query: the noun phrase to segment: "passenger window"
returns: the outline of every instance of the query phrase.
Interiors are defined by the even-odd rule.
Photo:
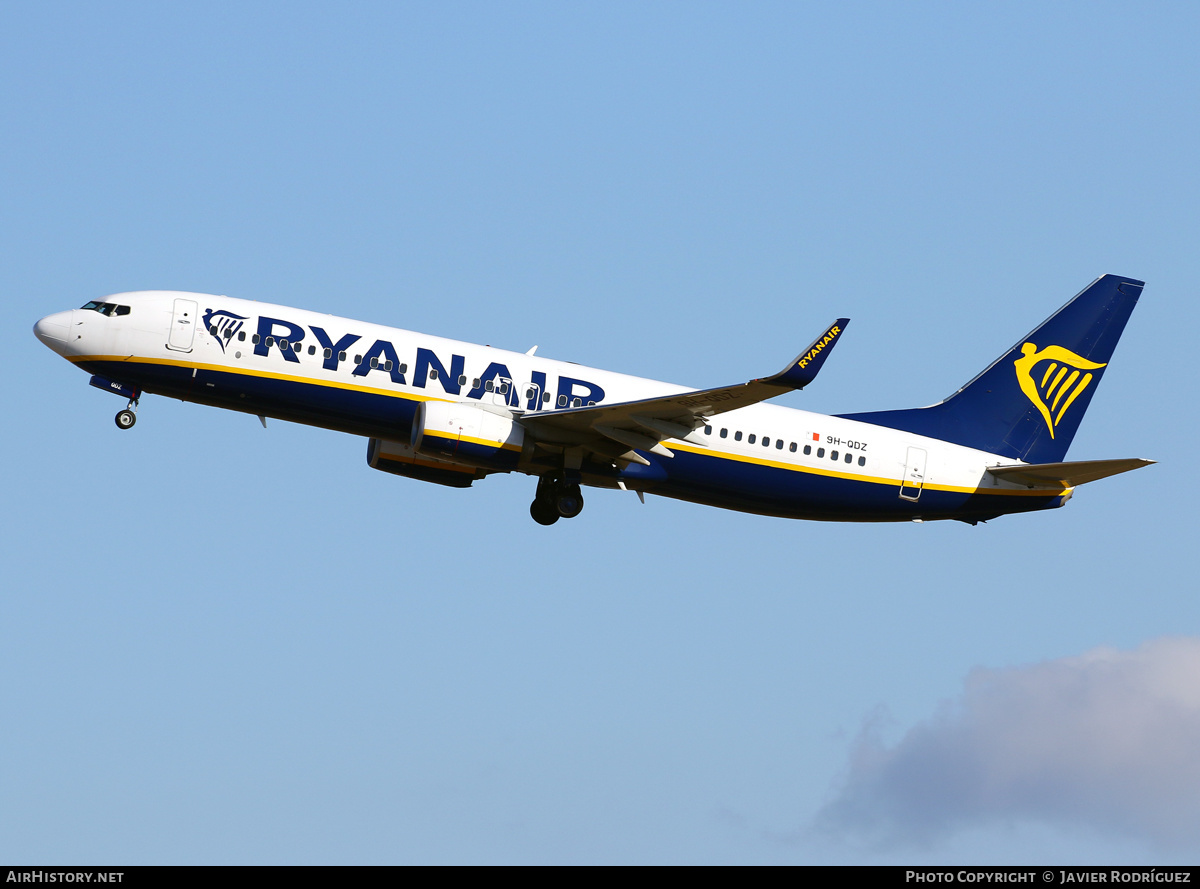
[[[739,429],[739,431],[736,431],[734,437],[736,442],[737,441],[741,441],[742,439],[742,433]]]
[[[316,347],[313,345],[309,345],[308,349],[308,353],[310,356],[315,355],[316,351]]]
[[[357,365],[361,365],[363,360],[361,355],[356,355],[354,359],[354,363]]]
[[[218,335],[218,329],[215,325],[211,325],[209,329],[209,333],[214,336]]]
[[[812,452],[811,445],[806,444],[803,449],[803,454],[806,456],[811,455],[811,450]]]
[[[370,360],[370,367],[373,369],[377,369],[379,365],[378,358],[373,356]]]
[[[858,464],[861,468],[861,466],[865,466],[866,461],[864,456],[860,456],[858,459]]]
[[[467,381],[467,377],[464,375],[460,375],[458,378],[458,385],[461,386],[465,385]]]
[[[748,435],[747,440],[749,444],[754,444],[756,441],[756,434],[752,433]]]
[[[597,402],[593,401],[589,401],[588,404],[588,406],[595,406]]]
[[[525,393],[525,399],[530,400],[535,397],[536,391],[534,388],[528,388]]]
[[[825,455],[825,449],[823,448],[818,448],[817,451],[817,457],[822,459]]]
[[[577,397],[572,400],[572,407],[576,408],[582,406],[582,399]]]
[[[797,443],[793,442],[791,442],[789,446],[789,448],[790,452],[795,453],[797,450]]]
[[[345,362],[347,359],[347,353],[344,351],[340,351],[338,355],[338,362]]]
[[[393,362],[389,359],[384,362],[384,369],[389,372],[391,371],[393,366]]]
[[[508,394],[509,388],[509,383],[502,381],[499,386],[499,390],[501,394]]]
[[[848,464],[852,463],[853,459],[853,455],[850,453],[846,453],[844,458],[844,462]]]
[[[831,460],[836,461],[838,460],[838,451],[836,450],[832,450],[831,453]]]
[[[251,340],[253,344],[257,345],[260,341],[260,337],[258,333],[254,333]]]
[[[549,403],[552,397],[549,392],[544,392],[542,397],[543,403]]]
[[[782,439],[778,439],[776,442],[776,449],[782,450],[784,443]]]
[[[323,352],[323,358],[328,359],[332,357],[332,348],[325,348]]]
[[[429,371],[429,380],[438,380],[438,372],[436,368],[431,368]]]
[[[279,346],[280,350],[286,352],[289,348],[289,342],[286,340],[279,340]]]
[[[407,373],[408,368],[404,362],[399,365],[398,372],[402,374]]]
[[[565,407],[567,403],[567,399],[566,395],[559,395],[558,398],[557,403],[559,407]]]
[[[271,335],[266,338],[266,346],[269,348],[274,345],[274,339]]]
[[[712,428],[709,424],[704,427],[704,432],[707,436],[712,434]]]
[[[238,342],[244,342],[246,338],[245,331],[239,331],[238,336]],[[254,342],[257,342],[257,335],[256,333]]]
[[[485,384],[484,388],[488,392],[494,391],[494,384],[492,380],[488,380]]]
[[[764,436],[762,443],[764,447],[769,447],[771,442],[770,438]]]
[[[227,328],[224,332],[223,336],[226,341],[232,340],[233,334],[231,329]]]

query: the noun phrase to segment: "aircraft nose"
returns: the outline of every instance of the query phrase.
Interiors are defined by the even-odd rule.
[[[41,342],[54,351],[61,354],[66,344],[72,312],[68,311],[49,315],[39,320],[34,326],[34,333]]]

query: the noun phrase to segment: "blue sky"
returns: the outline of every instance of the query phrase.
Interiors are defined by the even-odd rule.
[[[837,4],[356,4],[204,4],[7,4],[0,14],[0,281],[6,301],[3,582],[0,598],[0,859],[28,863],[781,862],[1194,862],[1200,799],[1200,622],[1193,557],[1196,417],[1189,359],[1196,322],[1198,11],[1190,4]],[[865,526],[791,522],[597,490],[579,519],[542,529],[528,518],[532,479],[494,476],[463,492],[371,472],[362,439],[148,397],[130,433],[111,422],[119,406],[31,336],[36,318],[115,292],[147,288],[194,290],[281,303],[703,387],[771,373],[839,314],[855,322],[815,385],[780,402],[826,413],[917,406],[947,395],[1100,273],[1144,278],[1148,286],[1074,443],[1071,459],[1144,456],[1160,465],[1083,487],[1066,509],[987,523]]]

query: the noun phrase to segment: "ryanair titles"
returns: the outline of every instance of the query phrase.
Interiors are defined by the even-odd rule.
[[[797,362],[796,366],[802,369],[810,362],[816,358],[826,347],[832,343],[841,332],[841,328],[834,324],[818,342],[814,343],[812,347],[808,352],[801,356]]]
[[[536,410],[554,407],[578,407],[601,402],[606,395],[600,385],[581,379],[559,375],[554,393],[549,391],[546,371],[532,371],[523,379],[515,379],[510,369],[503,363],[491,361],[480,373],[467,375],[467,358],[453,353],[448,362],[429,348],[416,347],[411,366],[402,360],[392,341],[377,339],[350,360],[349,352],[356,346],[361,349],[367,343],[360,335],[349,333],[335,337],[318,325],[303,326],[285,319],[260,316],[250,341],[255,356],[268,357],[273,349],[287,361],[298,364],[305,345],[314,345],[322,357],[322,366],[326,371],[339,372],[349,365],[352,376],[366,378],[373,373],[386,374],[395,385],[424,389],[433,381],[448,395],[473,399],[491,398],[510,407]],[[209,309],[204,314],[206,330],[222,347],[241,331],[242,323],[251,319]]]

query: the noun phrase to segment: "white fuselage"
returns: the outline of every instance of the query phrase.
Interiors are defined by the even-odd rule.
[[[124,315],[83,309],[51,315],[38,323],[37,336],[63,357],[98,375],[141,390],[406,443],[414,405],[429,401],[472,402],[516,415],[635,400],[691,391],[685,387],[555,360],[292,308],[220,296],[156,291],[114,295],[105,303],[128,308]],[[1015,462],[997,455],[885,427],[768,404],[757,404],[709,417],[707,426],[685,439],[663,441],[674,458],[654,457],[655,474],[584,473],[584,483],[640,490],[768,514],[877,520],[959,517],[965,498],[1000,494],[1018,510],[1040,507],[1015,505],[1030,494],[1062,501],[1070,489],[1032,489],[989,476],[986,468]],[[800,479],[814,484],[811,504],[780,502],[771,491],[790,490]],[[514,465],[497,466],[495,471],[544,472],[528,446]],[[834,481],[848,482],[844,506],[837,506]]]

